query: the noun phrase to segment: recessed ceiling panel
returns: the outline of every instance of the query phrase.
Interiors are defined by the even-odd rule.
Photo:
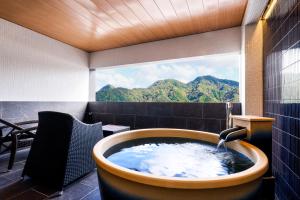
[[[90,52],[132,45],[147,42],[171,38],[232,27],[241,25],[247,2],[247,0],[0,0],[0,17],[7,20],[76,47]]]

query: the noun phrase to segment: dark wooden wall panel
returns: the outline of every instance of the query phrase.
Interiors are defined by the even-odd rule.
[[[150,128],[176,128],[200,130],[219,133],[220,131],[225,129],[225,120],[226,116],[225,103],[158,103],[125,103],[97,102],[90,102],[88,105],[88,110],[90,113],[94,122],[102,121],[105,124],[113,124],[126,125],[131,127],[131,129]],[[234,106],[233,114],[241,114],[241,104],[237,103]]]

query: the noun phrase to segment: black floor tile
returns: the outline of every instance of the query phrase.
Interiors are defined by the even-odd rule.
[[[56,193],[58,191],[54,189],[43,185],[37,185],[32,188],[32,189],[47,196],[47,197],[52,195]]]
[[[57,191],[53,189],[46,186],[41,185],[37,185],[32,182],[30,178],[26,178],[24,181],[20,179],[23,169],[25,161],[20,161],[15,163],[14,167],[11,171],[0,173],[0,200],[13,199],[31,200],[40,199],[47,199],[57,192]],[[50,199],[61,200],[65,200],[88,199],[100,199],[100,194],[99,194],[97,173],[96,169],[85,177],[68,186],[64,190],[64,192],[62,196],[52,198]]]
[[[46,196],[31,189],[30,189],[26,191],[25,192],[18,195],[14,197],[9,199],[10,200],[28,200],[26,199],[31,200],[41,200],[46,198]]]
[[[89,186],[79,183],[75,183],[71,185],[64,190],[63,195],[58,197],[52,198],[54,200],[78,200],[82,198],[87,195],[87,194],[93,190],[93,188]]]
[[[23,168],[23,166],[20,166],[19,163],[20,163],[24,164],[25,160],[26,160],[30,149],[28,147],[27,149],[23,149],[18,151],[16,155],[15,160],[13,167],[13,170]],[[9,156],[10,158],[10,153],[6,153],[8,154],[0,154],[0,172],[7,171]]]
[[[81,199],[82,200],[101,200],[99,189],[94,189],[94,190]]]
[[[16,159],[12,170],[8,171],[7,169],[9,157],[9,154],[0,155],[0,200],[20,199],[24,200],[47,199],[52,195],[56,193],[57,191],[53,189],[46,186],[41,185],[37,185],[32,182],[30,178],[26,178],[25,180],[21,180],[21,176],[25,163],[27,157],[30,149],[25,149],[17,152]],[[62,196],[51,198],[57,200],[62,200],[91,199],[100,199],[100,195],[98,187],[98,182],[97,173],[96,169],[85,177],[68,186],[64,190],[64,192]]]
[[[4,174],[3,177],[11,180],[17,180],[21,179],[22,171],[23,173],[23,168],[20,169],[12,171],[10,171]]]
[[[5,176],[11,173],[13,173],[13,172],[24,168],[25,163],[24,161],[21,161],[14,163],[13,167],[9,172],[7,167],[8,165],[8,163],[4,165],[2,166],[4,167],[0,167],[0,176]]]
[[[98,186],[98,182],[97,171],[96,170],[93,172],[82,180],[83,181],[79,182],[85,185],[89,186],[93,188],[98,188],[99,184]]]
[[[0,177],[0,189],[5,187],[6,186],[12,183],[13,181],[4,177]]]
[[[21,180],[17,181],[13,181],[13,182],[7,185],[1,189],[0,190],[0,199],[9,199],[18,195],[22,193],[23,193],[28,190],[32,187],[34,186],[32,182],[28,179],[24,181]]]

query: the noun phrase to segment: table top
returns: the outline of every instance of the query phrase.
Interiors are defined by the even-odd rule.
[[[105,125],[102,127],[103,131],[110,131],[114,132],[126,129],[126,130],[130,130],[130,127],[128,126],[123,126],[119,125],[107,124],[109,125]]]

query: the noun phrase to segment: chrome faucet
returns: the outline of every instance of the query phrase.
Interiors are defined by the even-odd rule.
[[[232,115],[233,103],[231,102],[226,102],[226,129],[232,128],[233,125],[231,115]]]

